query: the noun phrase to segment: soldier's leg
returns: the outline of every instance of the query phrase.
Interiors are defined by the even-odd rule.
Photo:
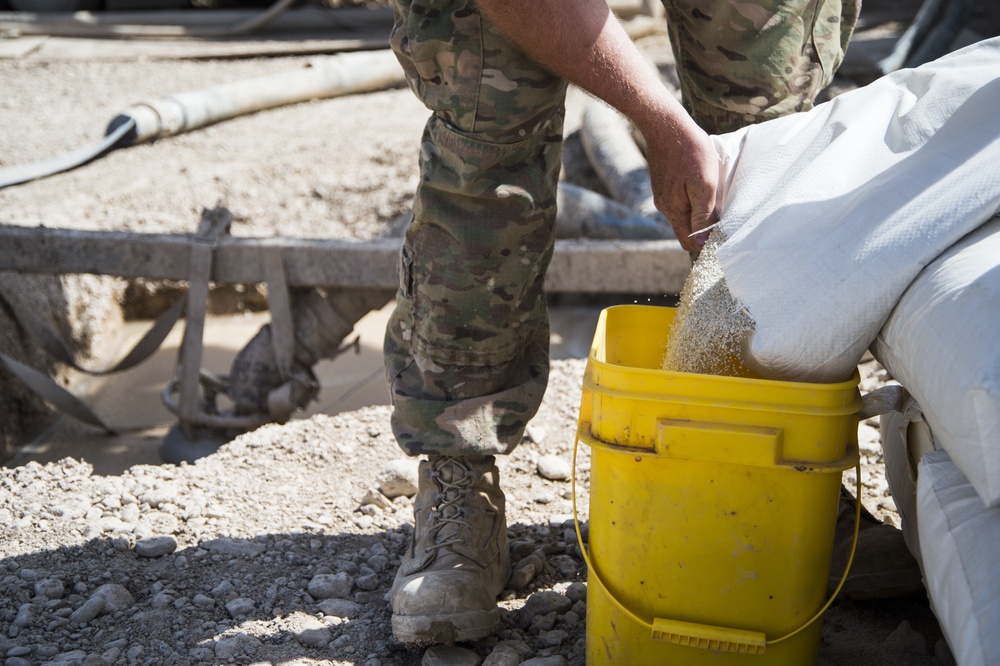
[[[710,133],[725,133],[752,124],[811,108],[818,93],[829,84],[841,63],[857,19],[860,3],[856,0],[763,0],[737,3],[730,0],[663,0],[685,106],[699,124]]]
[[[493,456],[510,452],[520,440],[544,393],[548,372],[548,329],[543,280],[552,254],[565,84],[529,61],[480,18],[473,3],[432,0],[415,5],[398,0],[392,42],[414,90],[432,112],[420,146],[421,177],[402,255],[397,305],[386,330],[385,361],[393,404],[392,430],[404,451],[429,455],[421,464],[419,490],[414,503],[415,531],[391,591],[394,636],[406,644],[446,643],[479,638],[492,631],[499,619],[495,601],[509,574],[504,501]]]

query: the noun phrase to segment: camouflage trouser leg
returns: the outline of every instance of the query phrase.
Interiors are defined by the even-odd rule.
[[[472,2],[439,0],[396,0],[392,46],[405,70],[410,86],[432,112],[423,135],[420,150],[421,177],[402,253],[397,305],[387,327],[384,352],[393,405],[392,428],[401,447],[410,454],[437,453],[452,455],[509,453],[519,442],[527,423],[537,410],[547,383],[549,330],[543,283],[553,249],[557,181],[560,165],[565,84],[528,60],[484,21]]]
[[[685,106],[699,125],[710,133],[719,134],[794,112],[810,110],[818,93],[829,84],[841,63],[858,16],[861,0],[756,0],[749,2],[730,0],[663,0]]]

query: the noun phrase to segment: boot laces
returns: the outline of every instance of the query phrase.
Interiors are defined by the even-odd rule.
[[[436,502],[430,513],[431,523],[430,528],[431,542],[427,548],[431,550],[446,549],[466,541],[462,534],[471,530],[469,523],[464,519],[467,512],[463,507],[463,502],[474,481],[472,468],[457,457],[444,457],[433,468],[432,477],[441,490],[435,496]]]

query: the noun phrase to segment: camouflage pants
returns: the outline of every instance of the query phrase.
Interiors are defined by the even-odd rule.
[[[387,376],[393,403],[392,429],[401,447],[409,453],[476,454],[507,454],[518,444],[545,391],[548,374],[548,320],[543,283],[553,249],[557,183],[560,166],[566,84],[533,63],[483,21],[473,3],[459,0],[397,0],[392,45],[405,70],[410,86],[432,112],[421,141],[419,183],[402,253],[397,305],[387,327],[384,349]]]
[[[684,106],[700,126],[711,134],[723,134],[751,124],[811,109],[818,93],[829,84],[841,63],[858,17],[861,0],[760,0],[751,2],[688,0],[662,0],[666,11],[668,30],[680,80]]]
[[[387,327],[384,348],[386,372],[393,404],[392,427],[397,440],[406,453],[507,454],[520,442],[526,424],[536,412],[547,384],[549,332],[543,281],[553,251],[557,183],[560,165],[566,83],[530,61],[481,17],[473,0],[396,0],[392,47],[406,72],[410,87],[432,113],[423,133],[419,154],[420,179],[402,252],[397,305]],[[834,52],[814,47],[819,33],[843,37],[838,0],[793,0],[805,9],[777,0],[778,8],[726,1],[665,0],[688,110],[710,131],[807,108],[843,55],[839,41]]]

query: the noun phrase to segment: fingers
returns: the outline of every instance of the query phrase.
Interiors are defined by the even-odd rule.
[[[705,187],[706,183],[700,183],[689,187],[691,194],[685,193],[679,197],[678,205],[668,207],[664,213],[671,222],[677,239],[683,248],[689,251],[696,251],[701,249],[707,240],[709,231],[716,225],[718,217],[715,207],[715,194],[713,189],[710,195],[705,192],[712,187]]]
[[[705,245],[708,235],[704,231],[717,220],[716,206],[719,172],[719,157],[712,142],[707,134],[691,121],[675,132],[652,135],[657,143],[647,150],[656,204],[671,222],[676,236],[682,247],[690,251],[698,250]]]
[[[692,219],[690,203],[686,198],[680,200],[680,205],[676,205],[672,206],[668,205],[661,208],[661,212],[667,217],[673,227],[674,235],[684,249],[688,251],[698,251],[703,243],[699,246],[692,230]]]
[[[707,240],[710,230],[716,226],[718,220],[718,216],[715,207],[715,197],[713,191],[710,203],[703,200],[696,203],[692,200],[692,211],[690,219],[690,226],[691,232],[689,237],[696,249],[701,249]]]

